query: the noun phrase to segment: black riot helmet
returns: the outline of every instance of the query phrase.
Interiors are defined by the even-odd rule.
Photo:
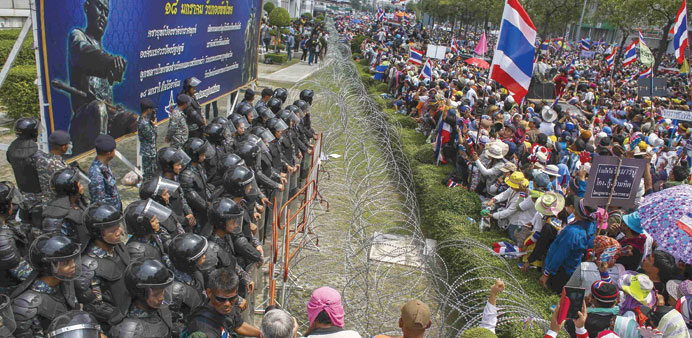
[[[51,178],[51,185],[55,192],[57,196],[68,196],[75,195],[79,194],[79,188],[78,184],[80,179],[78,169],[69,167],[55,172]]]
[[[97,239],[101,239],[103,235],[103,231],[121,223],[123,219],[122,213],[112,205],[102,202],[94,202],[84,212],[83,217],[83,221],[92,238]],[[118,244],[117,243],[108,243],[111,244]]]
[[[183,148],[184,152],[190,157],[192,161],[200,163],[199,159],[200,155],[205,154],[209,149],[209,144],[207,140],[200,139],[193,137],[190,138],[184,143]]]
[[[190,161],[190,157],[184,152],[182,150],[171,147],[163,147],[158,151],[157,156],[157,161],[162,172],[174,172],[174,165],[180,162],[183,167],[187,165]]]
[[[129,204],[124,213],[125,224],[128,232],[134,236],[141,237],[155,232],[152,227],[151,222],[154,217],[161,223],[162,223],[171,218],[172,210],[151,199],[135,201]]]
[[[216,144],[220,143],[225,139],[227,130],[226,127],[218,123],[211,123],[206,126],[204,130],[205,137],[211,142]]]
[[[93,315],[84,311],[74,310],[58,315],[60,316],[55,317],[46,330],[46,337],[55,338],[100,338],[102,333],[103,333],[99,323]]]
[[[313,103],[314,91],[310,89],[304,89],[304,90],[300,92],[299,96],[300,100],[302,100],[309,104],[310,106]]]
[[[36,238],[32,243],[29,250],[29,260],[33,268],[41,273],[53,276],[61,280],[73,280],[81,275],[81,248],[80,244],[68,237],[60,234],[45,234]]]
[[[249,167],[254,167],[257,162],[261,149],[254,140],[246,140],[241,143],[237,151],[237,155],[241,157]],[[256,135],[248,135],[251,136],[258,138]]]
[[[197,87],[201,82],[200,80],[195,77],[191,77],[186,79],[183,81],[183,91],[187,93],[191,87]]]
[[[246,117],[239,114],[233,114],[229,116],[229,118],[238,132],[240,132],[240,130],[243,130],[243,132],[250,127],[250,125]]]
[[[266,107],[267,106],[275,115],[281,108],[282,103],[280,99],[274,97],[267,101]]]
[[[174,279],[174,275],[172,271],[167,268],[163,263],[155,259],[146,258],[142,260],[138,260],[132,263],[125,269],[124,278],[126,286],[131,295],[135,298],[146,302],[151,291],[164,289],[173,283]],[[150,307],[154,304],[147,303]],[[159,307],[164,304],[158,304]]]
[[[226,154],[222,159],[218,165],[219,167],[216,169],[220,172],[228,172],[233,171],[236,167],[241,166],[246,166],[245,162],[241,157],[236,154]]]
[[[289,110],[298,116],[301,116],[303,112],[302,111],[298,106],[294,105],[288,105],[285,109]]]
[[[19,119],[15,122],[14,129],[15,134],[19,137],[23,138],[32,139],[36,139],[38,136],[38,129],[39,123],[37,119],[28,117],[24,117]]]
[[[242,102],[240,103],[239,103],[236,109],[235,113],[246,117],[247,120],[251,122],[257,115],[255,109],[250,103],[246,102]]]
[[[9,214],[12,201],[15,196],[16,190],[14,184],[8,181],[2,181],[0,184],[0,214],[2,215]]]
[[[267,126],[270,131],[276,136],[276,132],[282,132],[288,128],[288,126],[284,121],[279,118],[273,118],[268,121],[267,122]]]
[[[168,191],[169,194],[172,194],[180,188],[180,184],[176,181],[170,180],[164,177],[159,176],[147,180],[141,183],[139,190],[139,195],[140,199],[145,200],[150,198],[157,202],[161,204],[167,204],[163,197],[162,198],[164,191]]]
[[[9,296],[4,294],[0,294],[0,319],[2,322],[2,328],[0,328],[0,333],[11,336],[17,327],[12,306],[12,301]]]
[[[288,109],[284,109],[279,112],[278,116],[289,126],[292,121],[294,126],[300,122],[300,118],[290,110]]]
[[[227,137],[229,136],[236,131],[234,126],[228,119],[228,118],[221,116],[215,117],[217,118],[212,119],[211,123],[216,123],[220,124],[228,129],[228,133]]]
[[[259,116],[260,117],[266,121],[276,116],[274,114],[266,105],[261,105],[256,108],[257,112]]]
[[[272,141],[276,138],[275,137],[268,128],[260,127],[255,127],[257,128],[253,128],[253,134],[261,138],[262,138],[263,141],[268,143]]]
[[[302,113],[307,113],[309,106],[306,101],[305,101],[301,99],[299,100],[294,101],[293,105],[297,106],[299,108],[304,112]]]
[[[252,184],[254,180],[254,173],[248,168],[239,166],[235,168],[232,172],[227,172],[224,176],[223,181],[223,185],[226,192],[230,194],[234,197],[244,197],[246,193],[246,187]]]
[[[215,228],[222,229],[229,233],[232,233],[231,229],[227,229],[227,221],[231,220],[236,222],[233,222],[234,228],[242,228],[243,217],[244,211],[241,206],[231,199],[222,197],[213,201],[210,209],[209,210],[209,222],[211,222]]]
[[[286,99],[287,101],[288,94],[287,90],[284,88],[278,88],[274,90],[273,98],[274,97],[280,99],[282,103],[285,103]]]
[[[169,246],[168,254],[174,267],[179,270],[188,273],[192,273],[197,270],[197,263],[207,251],[208,245],[207,239],[194,233],[182,233],[173,238]]]

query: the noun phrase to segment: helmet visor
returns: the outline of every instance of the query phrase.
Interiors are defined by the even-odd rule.
[[[101,329],[99,325],[91,324],[76,324],[57,329],[47,334],[46,337],[51,338],[101,338]]]
[[[170,194],[172,194],[180,188],[180,184],[179,183],[172,180],[167,179],[163,177],[159,176],[157,183],[156,188],[154,192],[154,196],[158,196],[162,195],[164,191],[166,191]]]
[[[292,111],[289,115],[289,120],[291,121],[296,125],[300,123],[300,118],[294,113]]]
[[[180,162],[181,162],[182,166],[184,167],[188,165],[191,161],[191,159],[182,149],[178,149],[176,153],[176,156],[175,163]]]
[[[283,132],[284,130],[288,129],[288,125],[282,120],[278,120],[275,125],[275,129]]]
[[[151,199],[148,199],[146,204],[143,210],[143,214],[150,218],[156,217],[159,222],[163,222],[167,220],[172,214],[172,210]]]
[[[171,285],[173,281],[173,274],[171,271],[171,277],[166,283],[159,285],[140,285],[145,288],[146,302],[150,307],[156,309],[166,307],[171,304],[173,301],[171,289]]]
[[[80,170],[75,170],[77,171],[78,181],[84,186],[88,186],[88,185],[91,181],[85,173]]]
[[[268,143],[273,141],[275,138],[275,137],[270,131],[265,129],[260,135],[260,136],[264,141]]]
[[[226,128],[226,132],[228,133],[226,136],[226,138],[228,138],[234,133],[237,131],[233,123],[229,122],[230,123],[225,124]]]
[[[10,298],[6,295],[0,295],[0,322],[1,326],[8,329],[10,333],[14,332],[16,328],[16,323],[14,317],[13,310],[11,306],[11,302]]]
[[[191,77],[189,83],[191,87],[197,87],[201,82],[198,78],[194,77]]]
[[[237,118],[233,124],[234,124],[237,129],[240,128],[247,129],[249,125],[249,123],[245,116],[241,116]]]
[[[71,281],[76,279],[81,276],[82,272],[82,268],[80,250],[78,249],[75,253],[69,256],[56,258],[50,258],[49,260],[52,271],[52,275],[60,280],[65,281]]]
[[[261,114],[262,118],[267,119],[267,120],[275,117],[274,113],[269,109],[264,109]]]

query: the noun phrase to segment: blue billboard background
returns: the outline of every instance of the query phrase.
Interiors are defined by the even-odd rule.
[[[91,95],[82,102],[108,101],[109,115],[127,112],[129,116],[128,126],[137,116],[141,97],[148,97],[158,104],[157,120],[167,120],[171,101],[180,92],[184,79],[194,76],[200,80],[197,97],[200,103],[209,102],[238,89],[257,78],[258,38],[262,0],[171,0],[90,0],[92,4],[98,2],[107,7],[107,23],[101,42],[101,50],[108,55],[126,60],[124,72],[114,80],[103,77],[105,83],[110,81],[112,94],[95,98]],[[76,73],[68,60],[70,52],[69,43],[71,34],[87,28],[86,0],[35,0],[37,10],[36,25],[38,30],[39,64],[42,76],[43,97],[48,106],[44,106],[44,118],[49,133],[55,130],[69,130],[75,140],[76,133],[102,129],[103,121],[85,119],[79,123],[71,123],[79,108],[73,107],[75,94],[60,84],[87,92],[93,83],[77,88],[70,80],[70,72]],[[115,137],[122,136],[110,132]],[[75,146],[75,150],[85,148]]]

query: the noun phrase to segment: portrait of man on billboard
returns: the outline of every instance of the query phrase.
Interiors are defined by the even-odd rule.
[[[109,0],[84,0],[84,10],[86,17],[86,27],[76,27],[70,33],[68,39],[68,49],[69,85],[57,80],[51,82],[52,86],[65,92],[70,96],[72,112],[69,132],[73,143],[73,153],[78,154],[93,148],[96,137],[100,134],[109,134],[115,138],[137,131],[137,115],[124,109],[114,101],[113,86],[124,81],[124,76],[128,63],[125,58],[111,53],[104,48],[102,41],[108,22],[109,12]]]

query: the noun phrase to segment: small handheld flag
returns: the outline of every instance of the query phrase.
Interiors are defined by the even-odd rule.
[[[410,62],[417,65],[421,65],[423,62],[423,55],[422,51],[419,51],[412,48],[410,48],[410,50],[408,62]]]

